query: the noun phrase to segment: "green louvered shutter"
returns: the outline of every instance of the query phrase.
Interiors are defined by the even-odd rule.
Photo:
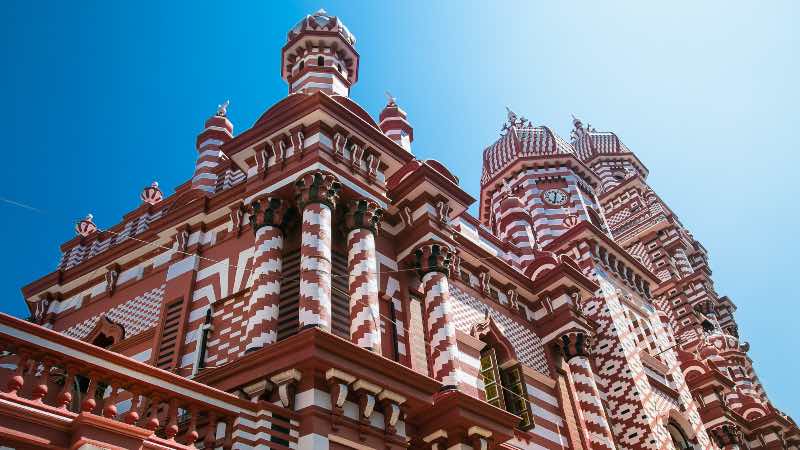
[[[534,423],[526,386],[522,372],[521,366],[518,364],[502,371],[502,384],[508,392],[505,395],[506,399],[507,411],[521,417],[521,420],[518,429],[526,430],[534,427]]]
[[[486,399],[487,402],[501,409],[505,409],[504,397],[496,355],[494,349],[488,348],[481,352],[481,360],[480,358],[481,367],[480,372],[483,379]]]

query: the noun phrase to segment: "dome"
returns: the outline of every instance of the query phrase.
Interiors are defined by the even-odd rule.
[[[305,31],[311,31],[334,32],[339,34],[344,40],[352,46],[356,43],[355,37],[338,17],[330,15],[323,8],[316,12],[300,20],[289,32],[287,36],[287,43],[293,40]]]

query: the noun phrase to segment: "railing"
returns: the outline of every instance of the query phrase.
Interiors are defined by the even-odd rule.
[[[250,403],[230,394],[80,341],[65,336],[61,334],[4,314],[0,315],[0,398],[73,418],[82,413],[99,416],[128,425],[134,425],[152,432],[148,439],[156,440],[173,448],[191,448],[202,438],[203,448],[232,448],[234,420],[243,414],[252,414]]]

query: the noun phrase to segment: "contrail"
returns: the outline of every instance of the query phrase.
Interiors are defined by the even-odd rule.
[[[11,205],[19,207],[39,213],[44,213],[44,211],[34,207],[18,202],[2,197],[0,197],[0,201],[7,203]]]

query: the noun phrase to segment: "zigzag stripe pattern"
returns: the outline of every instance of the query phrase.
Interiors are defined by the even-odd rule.
[[[379,307],[375,241],[373,232],[368,229],[358,228],[351,231],[348,235],[348,263],[350,306],[350,337],[352,342],[360,347],[369,349],[379,353],[381,349],[381,340],[379,322],[380,314]]]
[[[301,328],[305,326],[317,326],[329,332],[331,328],[331,228],[332,212],[330,206],[320,203],[311,203],[304,208],[302,216],[301,257],[300,269],[299,324]]]
[[[584,356],[576,356],[567,361],[572,376],[580,407],[579,412],[582,416],[586,429],[586,433],[593,445],[591,449],[606,449],[615,450],[611,429],[603,407],[600,395],[589,360]]]
[[[246,342],[245,346],[247,350],[259,348],[277,341],[277,330],[279,310],[282,262],[283,237],[280,228],[271,226],[263,226],[257,230],[255,239],[253,285],[247,309],[249,314],[246,330]]]
[[[458,353],[456,337],[456,330],[453,324],[450,300],[450,292],[447,277],[442,272],[429,272],[423,276],[422,282],[424,287],[428,337],[429,345],[429,361],[433,378],[441,382],[446,386],[458,386]]]

